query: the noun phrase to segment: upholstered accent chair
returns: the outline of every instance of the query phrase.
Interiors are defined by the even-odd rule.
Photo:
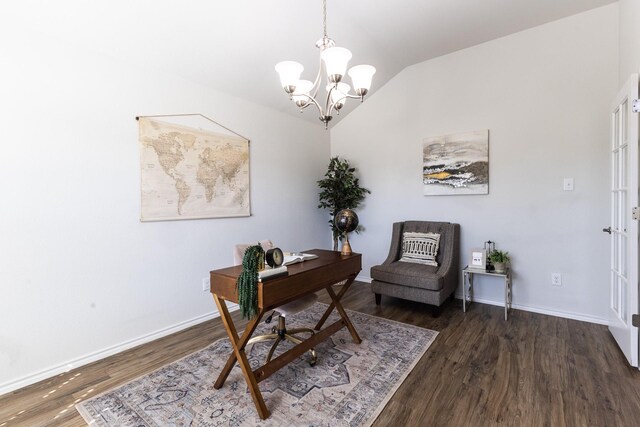
[[[460,258],[460,225],[446,222],[414,221],[394,222],[388,258],[380,265],[373,266],[370,271],[372,279],[372,289],[375,294],[376,304],[381,305],[381,294],[428,304],[439,307],[453,294],[458,285],[460,270],[459,262]],[[403,256],[403,237],[406,232],[413,233],[434,233],[439,235],[439,245],[436,257],[437,266],[422,263],[399,261]],[[439,314],[439,309],[435,309],[435,315]]]

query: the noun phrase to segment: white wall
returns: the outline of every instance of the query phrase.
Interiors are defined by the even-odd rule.
[[[23,30],[17,26],[0,28],[2,68],[0,72],[0,195],[0,394],[59,372],[66,367],[87,362],[211,316],[215,308],[211,295],[202,291],[202,282],[210,270],[232,264],[232,244],[270,238],[284,248],[300,250],[331,245],[324,212],[317,210],[317,179],[322,178],[329,156],[329,135],[324,128],[167,75],[156,69],[143,69]],[[188,113],[200,112],[251,139],[251,186],[252,216],[248,218],[139,223],[140,187],[136,115]]]
[[[640,72],[640,1],[636,0],[619,0],[619,26],[620,48],[619,85],[623,85],[627,80],[630,74]]]
[[[497,242],[497,248],[511,252],[514,275],[514,305],[527,309],[604,323],[608,294],[608,236],[600,231],[608,222],[609,154],[609,105],[616,92],[618,76],[618,6],[613,4],[415,65],[404,70],[331,130],[332,155],[344,156],[358,168],[363,185],[372,191],[359,215],[367,231],[351,238],[353,249],[364,253],[363,275],[368,275],[370,267],[386,259],[392,222],[411,219],[453,221],[461,224],[462,267],[467,262],[469,250],[490,239]],[[478,196],[422,196],[421,168],[422,140],[427,137],[488,128],[490,132],[490,194]],[[502,304],[503,296],[499,281],[476,281],[475,299]],[[575,178],[575,192],[564,192],[562,186],[564,177]],[[562,273],[563,287],[551,287],[551,272]]]

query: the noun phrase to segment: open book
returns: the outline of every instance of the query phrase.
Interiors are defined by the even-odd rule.
[[[318,256],[313,254],[303,253],[297,252],[299,253],[293,252],[284,252],[284,260],[283,265],[289,265],[301,262],[318,258]]]

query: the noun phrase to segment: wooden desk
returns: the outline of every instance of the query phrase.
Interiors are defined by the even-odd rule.
[[[345,257],[338,252],[316,249],[303,252],[318,255],[317,259],[310,260],[288,266],[289,275],[258,284],[258,315],[248,322],[243,334],[239,336],[226,305],[226,301],[237,303],[236,280],[242,270],[241,266],[230,267],[210,272],[211,292],[220,313],[232,346],[233,351],[214,385],[216,389],[221,388],[236,362],[238,361],[261,419],[267,419],[270,414],[259,389],[258,384],[286,365],[336,332],[346,326],[355,342],[359,344],[361,340],[341,304],[340,300],[354,281],[361,268],[361,255],[354,253]],[[325,288],[331,298],[332,303],[315,326],[317,333],[264,365],[252,371],[245,352],[245,347],[265,313],[294,300]],[[335,307],[341,318],[332,324],[320,330]],[[343,280],[347,280],[338,294],[333,291],[332,285]]]

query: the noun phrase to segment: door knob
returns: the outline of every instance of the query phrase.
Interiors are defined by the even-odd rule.
[[[601,231],[611,234],[612,230],[610,226],[606,228],[601,229],[603,230]]]

